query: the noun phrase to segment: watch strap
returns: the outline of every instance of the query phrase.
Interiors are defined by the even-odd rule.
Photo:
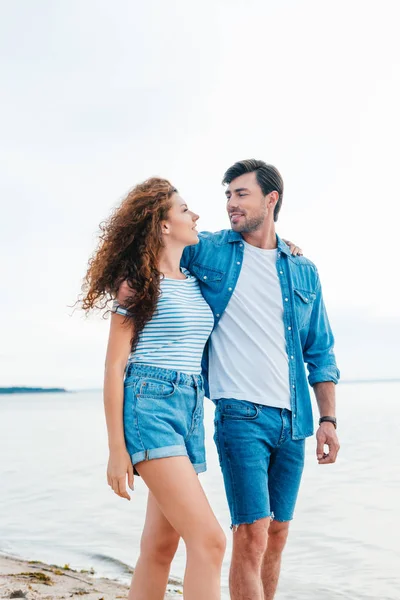
[[[324,422],[329,422],[333,424],[336,430],[337,426],[337,420],[335,417],[329,416],[321,416],[319,420],[319,425]]]

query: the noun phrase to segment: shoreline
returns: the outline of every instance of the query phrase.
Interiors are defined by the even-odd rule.
[[[0,554],[0,598],[24,598],[28,600],[54,600],[83,597],[88,600],[111,600],[122,599],[127,600],[129,587],[115,580],[102,577],[96,577],[94,571],[77,571],[65,566],[52,565],[39,561],[31,561],[10,555]],[[180,582],[172,578],[168,585],[165,600],[176,600],[183,598],[182,586]]]

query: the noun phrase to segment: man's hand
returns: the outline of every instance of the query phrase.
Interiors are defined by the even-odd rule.
[[[323,422],[319,427],[316,434],[317,444],[317,449],[316,453],[319,464],[326,464],[335,463],[340,446],[334,425],[328,422]],[[324,445],[328,445],[328,453],[324,453]]]
[[[289,246],[291,253],[294,256],[298,256],[296,255],[302,256],[303,254],[303,252],[301,248],[296,245],[292,242],[288,240],[286,240],[282,238],[285,243]]]

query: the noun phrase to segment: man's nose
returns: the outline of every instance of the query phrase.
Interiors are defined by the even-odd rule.
[[[230,212],[234,211],[232,210],[234,209],[238,209],[238,208],[235,202],[232,198],[230,198],[227,203],[227,210]]]

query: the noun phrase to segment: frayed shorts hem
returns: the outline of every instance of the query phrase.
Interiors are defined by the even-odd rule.
[[[273,521],[281,522],[285,522],[293,520],[293,515],[291,515],[287,518],[277,518],[274,514],[274,512],[270,512],[264,511],[263,513],[259,513],[254,515],[246,515],[236,519],[231,525],[231,529],[233,530],[237,529],[240,525],[246,525],[252,524],[260,520],[265,518],[269,518]]]
[[[133,466],[141,462],[154,459],[166,458],[180,456],[187,456],[190,460],[185,445],[174,445],[158,448],[154,448],[137,452],[131,455],[131,459]],[[196,473],[201,473],[207,470],[206,462],[202,463],[192,464]],[[136,468],[134,473],[138,474]]]

